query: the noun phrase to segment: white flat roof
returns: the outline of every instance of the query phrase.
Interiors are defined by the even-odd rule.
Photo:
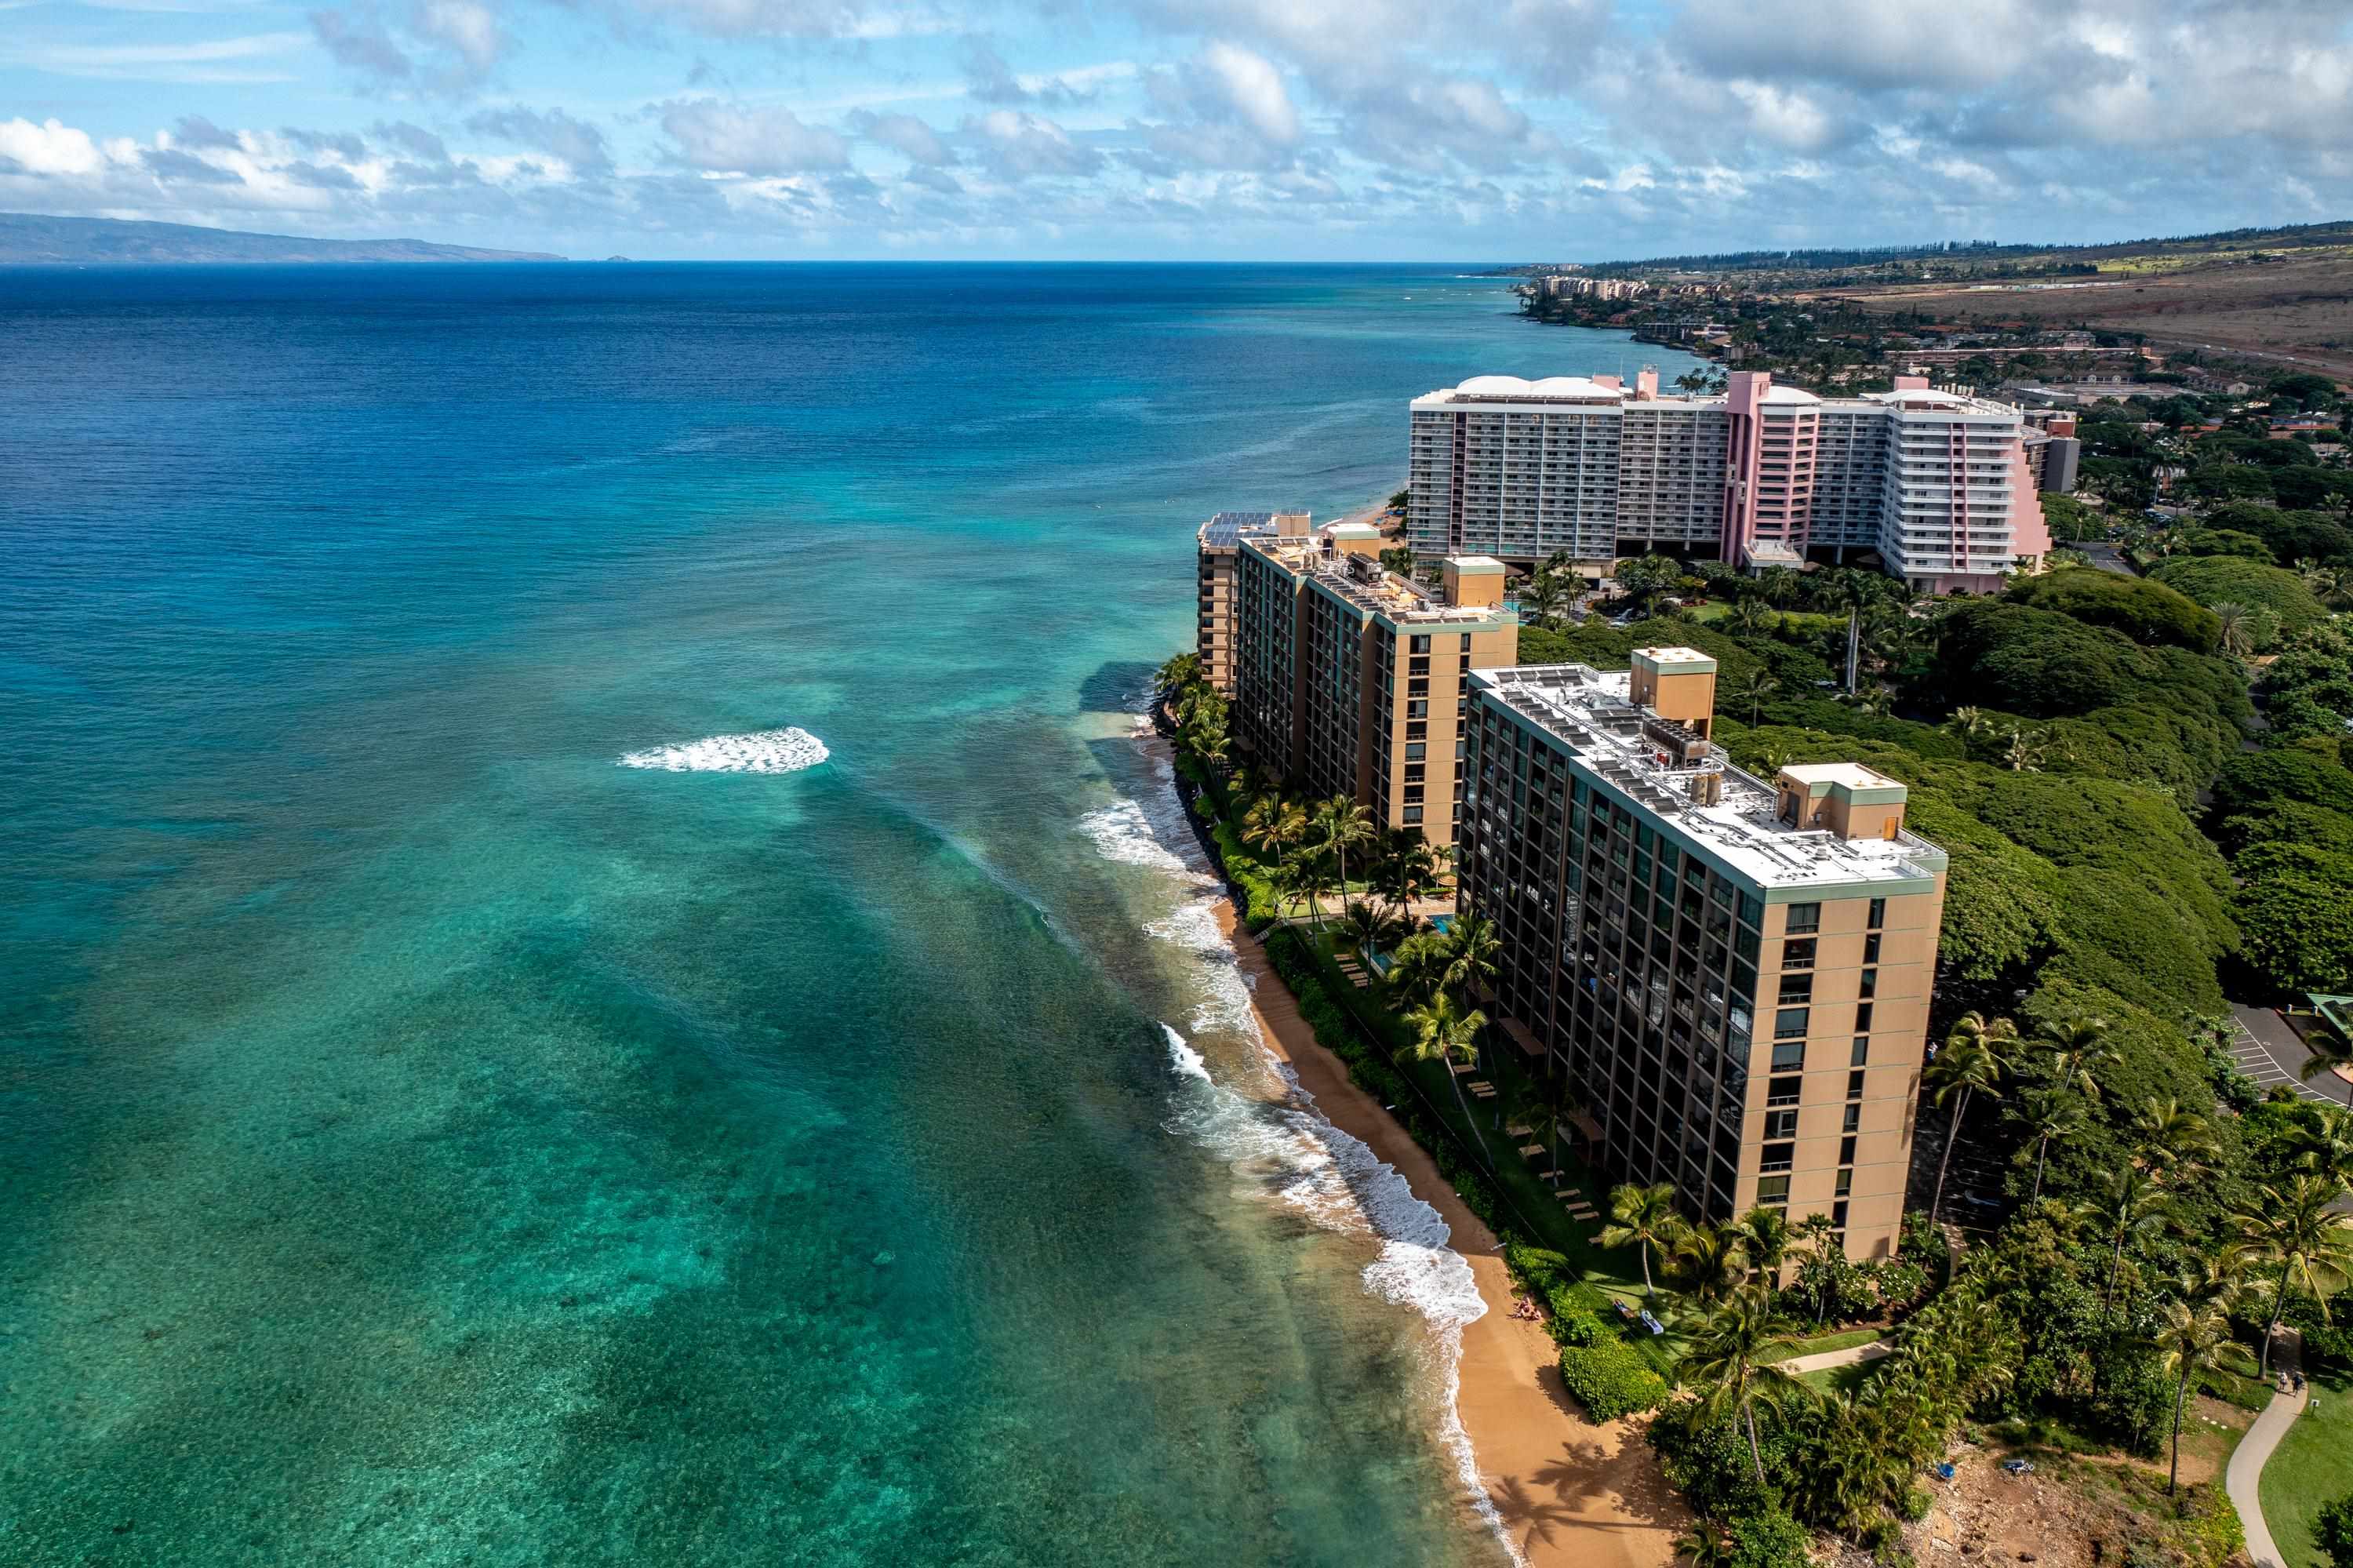
[[[1904,788],[1900,781],[1881,774],[1866,766],[1852,761],[1818,764],[1794,764],[1786,766],[1779,770],[1799,782],[1809,784],[1838,785],[1852,789]]]
[[[1629,674],[1568,664],[1474,670],[1469,675],[1474,695],[1483,690],[1523,723],[1551,736],[1602,789],[1637,805],[1667,833],[1747,883],[1765,890],[1796,893],[1871,884],[1926,883],[1947,866],[1944,851],[1906,831],[1894,840],[1845,839],[1824,830],[1798,830],[1778,820],[1773,786],[1732,766],[1722,749],[1711,745],[1704,760],[1683,763],[1643,728],[1656,715],[1631,703]],[[1689,793],[1694,777],[1713,773],[1722,780],[1719,800],[1712,805],[1694,801]],[[1821,765],[1872,773],[1856,764]]]

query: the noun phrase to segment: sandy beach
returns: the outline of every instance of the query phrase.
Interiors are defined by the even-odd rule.
[[[1466,1208],[1427,1156],[1387,1111],[1349,1079],[1344,1063],[1320,1046],[1260,947],[1221,901],[1219,918],[1253,986],[1254,1010],[1269,1045],[1287,1062],[1326,1116],[1405,1176],[1415,1194],[1436,1208],[1451,1230],[1451,1245],[1469,1261],[1488,1312],[1463,1330],[1458,1408],[1485,1487],[1517,1546],[1534,1568],[1663,1568],[1687,1520],[1638,1432],[1626,1421],[1598,1426],[1584,1418],[1560,1384],[1555,1347],[1541,1325],[1512,1318],[1512,1282],[1492,1232]]]

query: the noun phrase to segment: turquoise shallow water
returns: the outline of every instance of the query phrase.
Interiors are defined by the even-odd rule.
[[[0,810],[0,1562],[14,1563],[1492,1563],[1444,1433],[1450,1272],[1409,1209],[1293,1108],[1257,1056],[1134,711],[1151,664],[1190,637],[1190,527],[1218,505],[1354,505],[1398,481],[1408,396],[1472,373],[1607,369],[1640,350],[1516,321],[1496,282],[1429,271],[1326,269],[641,267],[1,273],[0,705],[12,773]],[[624,755],[792,726],[823,739],[829,759],[790,774],[624,768]]]

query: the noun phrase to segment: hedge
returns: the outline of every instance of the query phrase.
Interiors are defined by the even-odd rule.
[[[1613,1421],[1633,1414],[1658,1409],[1667,1400],[1667,1384],[1633,1348],[1618,1340],[1607,1340],[1595,1345],[1566,1347],[1561,1352],[1560,1368],[1565,1385],[1598,1424]]]

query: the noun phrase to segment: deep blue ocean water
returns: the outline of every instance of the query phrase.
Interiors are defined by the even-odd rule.
[[[1287,1095],[1259,1053],[1137,709],[1153,664],[1191,641],[1191,528],[1219,506],[1353,508],[1401,481],[1409,397],[1473,373],[1573,374],[1678,357],[1518,319],[1500,281],[1398,268],[562,266],[0,271],[0,1562],[14,1563],[1377,1563],[1497,1562],[1447,1435],[1448,1321],[1468,1280],[1405,1200]],[[830,748],[824,763],[779,773],[700,767],[770,743],[649,754],[795,726]]]

